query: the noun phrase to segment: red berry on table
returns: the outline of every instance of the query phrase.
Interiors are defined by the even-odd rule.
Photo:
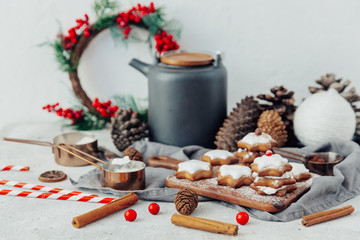
[[[272,156],[272,154],[273,154],[271,150],[267,150],[266,152],[266,156]]]
[[[148,208],[149,212],[154,215],[156,215],[160,210],[160,208],[158,204],[156,203],[151,203]]]
[[[236,216],[236,220],[240,225],[244,225],[248,223],[247,222],[249,221],[249,215],[245,212],[239,212]]]
[[[124,214],[124,216],[126,220],[131,222],[135,220],[137,216],[137,214],[135,210],[131,209],[127,210]]]

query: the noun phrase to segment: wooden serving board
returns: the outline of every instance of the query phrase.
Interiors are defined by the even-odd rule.
[[[288,193],[282,197],[266,195],[260,195],[249,186],[243,186],[237,189],[227,186],[222,186],[217,184],[217,180],[215,177],[196,181],[192,181],[185,179],[178,179],[173,175],[169,175],[166,180],[166,185],[169,187],[182,189],[187,188],[195,191],[200,195],[228,202],[269,212],[278,212],[285,209],[293,202],[310,189],[312,178],[306,181],[296,183],[297,188],[294,192]]]
[[[316,174],[312,174],[312,178],[306,181],[296,183],[297,188],[296,190],[281,197],[270,195],[260,195],[249,186],[243,186],[237,189],[227,186],[222,186],[217,184],[216,174],[220,167],[216,165],[213,169],[213,173],[212,178],[195,181],[191,181],[186,179],[178,179],[173,175],[168,176],[165,183],[169,187],[182,189],[187,188],[195,191],[200,195],[236,204],[269,212],[278,212],[285,209],[293,202],[299,198],[310,189],[313,178],[319,176]],[[177,165],[182,162],[182,161],[166,156],[153,156],[147,159],[148,166],[165,168],[177,171]]]

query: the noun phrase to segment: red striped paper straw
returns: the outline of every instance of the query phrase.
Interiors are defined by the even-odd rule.
[[[27,189],[40,191],[54,193],[72,195],[80,195],[85,196],[98,197],[98,195],[92,194],[87,194],[82,192],[69,190],[64,190],[66,189],[48,187],[40,185],[36,185],[27,183],[13,181],[2,179],[0,179],[0,185],[4,185],[14,187],[22,188]]]
[[[29,171],[30,167],[28,166],[23,166],[7,165],[0,165],[0,171]]]
[[[82,202],[103,203],[107,203],[111,202],[117,198],[105,198],[88,196],[70,195],[66,194],[46,193],[40,193],[28,191],[19,191],[13,190],[3,189],[1,190],[0,191],[0,195],[13,196],[26,197],[31,198],[50,199],[61,200],[78,201]]]

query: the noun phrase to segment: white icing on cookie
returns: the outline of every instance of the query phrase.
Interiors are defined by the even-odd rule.
[[[286,185],[283,186],[279,188],[274,189],[276,188],[274,188],[262,186],[257,186],[257,188],[263,192],[268,195],[270,195],[274,194],[280,190],[285,188],[288,186]]]
[[[258,167],[258,171],[261,171],[267,169],[276,169],[281,170],[282,166],[287,163],[288,163],[288,160],[282,157],[278,154],[274,154],[270,156],[268,156],[264,155],[260,157],[257,157],[254,161],[254,163],[256,163]]]
[[[294,175],[290,172],[285,172],[282,176],[278,177],[274,176],[258,177],[257,173],[254,181],[255,182],[256,182],[265,178],[266,179],[270,179],[279,180],[283,179],[292,178],[293,176]],[[254,173],[253,176],[255,176]]]
[[[255,171],[252,176],[254,177],[252,178],[255,178],[254,182],[257,182],[263,179],[269,179],[280,180],[282,179],[293,178],[293,174],[290,172],[285,172],[282,176],[278,177],[274,176],[258,177],[258,175]]]
[[[211,160],[218,158],[221,159],[227,159],[229,157],[233,157],[234,155],[234,154],[228,151],[224,150],[211,150],[204,154],[206,156],[210,157]]]
[[[250,144],[250,145],[259,144],[266,144],[270,142],[275,142],[271,136],[265,133],[260,134],[262,135],[256,135],[253,131],[252,133],[248,133],[240,142],[244,142]]]
[[[297,176],[303,173],[307,173],[310,171],[301,163],[296,163],[290,162],[291,166],[293,167],[291,171],[291,173],[295,176]]]
[[[224,165],[220,167],[219,171],[221,176],[225,176],[224,177],[229,175],[234,179],[238,179],[244,176],[250,177],[251,175],[251,170],[249,167],[240,165]]]
[[[207,162],[202,161],[198,160],[188,160],[190,161],[185,161],[181,163],[178,164],[178,172],[185,171],[191,173],[189,174],[193,174],[196,172],[200,170],[206,170],[206,171],[210,170],[210,164]]]

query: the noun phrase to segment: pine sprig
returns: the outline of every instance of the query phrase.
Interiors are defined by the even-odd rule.
[[[82,120],[82,121],[77,122],[73,125],[70,126],[72,126],[77,130],[99,130],[105,128],[109,120],[100,116],[99,114],[94,114],[90,112],[84,112],[84,117]]]
[[[162,26],[164,21],[163,17],[164,15],[162,8],[158,8],[155,13],[150,14],[144,17],[143,19],[144,25],[145,23],[144,28],[147,28],[148,25],[149,34],[150,36],[154,36]]]
[[[180,38],[181,34],[181,31],[182,27],[180,22],[174,19],[171,20],[167,21],[166,21],[162,27],[162,29],[169,33],[173,35],[177,38]]]
[[[134,112],[138,112],[140,116],[140,119],[141,121],[146,123],[147,121],[148,112],[147,108],[141,107],[132,95],[117,95],[112,97],[113,100],[118,107],[122,109],[126,109],[131,108]]]
[[[54,43],[51,43],[51,44],[55,51],[55,56],[61,70],[67,72],[71,72],[77,69],[77,65],[75,65],[71,64],[70,59],[70,58],[72,51],[67,51],[64,49],[60,38],[57,38]]]
[[[105,28],[111,27],[111,26],[115,25],[116,21],[116,16],[118,15],[106,15],[99,18],[94,25],[94,28],[99,30]]]
[[[108,15],[114,15],[119,9],[119,5],[117,2],[109,0],[96,0],[94,6],[94,10],[96,14],[99,19]]]
[[[125,47],[129,46],[127,41],[124,37],[124,35],[121,30],[116,26],[118,25],[112,25],[108,27],[110,28],[109,29],[112,37],[116,46],[118,46],[120,43],[125,45]]]

